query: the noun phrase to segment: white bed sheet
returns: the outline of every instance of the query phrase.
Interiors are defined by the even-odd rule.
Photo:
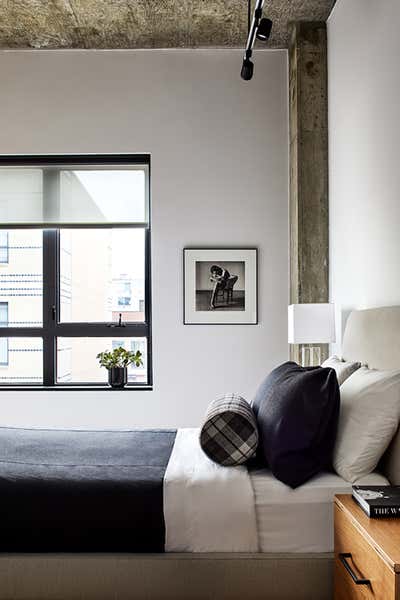
[[[166,529],[166,539],[165,548],[167,552],[244,552],[249,553],[258,551],[258,535],[253,491],[250,477],[246,466],[224,467],[211,461],[202,450],[199,443],[199,430],[195,428],[186,428],[178,430],[164,479],[164,513]]]
[[[259,543],[259,551],[267,553],[273,552],[298,553],[316,552],[320,553],[333,552],[333,499],[335,494],[346,493],[351,493],[351,484],[347,482],[334,473],[322,473],[298,488],[294,490],[279,481],[266,468],[251,472],[251,479],[254,492]],[[389,483],[385,477],[377,473],[372,473],[356,482],[361,485],[385,485]]]

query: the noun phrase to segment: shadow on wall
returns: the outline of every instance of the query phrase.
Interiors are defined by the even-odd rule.
[[[342,345],[344,333],[346,327],[347,321],[351,313],[355,310],[362,309],[359,307],[350,306],[344,307],[337,304],[335,312],[336,338],[336,343],[331,345],[330,352],[332,354],[337,354],[338,356],[342,356]]]

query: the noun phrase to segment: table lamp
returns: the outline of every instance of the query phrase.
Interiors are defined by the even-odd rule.
[[[293,304],[288,307],[288,342],[291,344],[302,344],[301,359],[302,366],[316,366],[321,364],[321,348],[319,344],[335,343],[335,311],[334,304],[326,303],[311,303],[307,304]]]

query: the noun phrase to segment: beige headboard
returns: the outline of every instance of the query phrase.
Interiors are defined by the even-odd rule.
[[[353,311],[348,318],[345,330],[342,347],[342,355],[345,360],[359,361],[371,368],[385,370],[400,369],[400,306],[395,306],[363,310]],[[400,485],[400,429],[398,431],[385,454],[379,466],[381,470],[393,485]]]
[[[342,347],[342,355],[345,360],[359,361],[371,368],[383,370],[400,369],[400,306],[387,307],[353,311],[348,318],[345,330]]]

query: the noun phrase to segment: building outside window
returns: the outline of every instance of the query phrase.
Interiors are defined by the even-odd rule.
[[[8,338],[0,338],[0,366],[8,366]],[[0,302],[0,327],[8,327],[8,302]]]
[[[2,232],[0,229],[0,265],[3,264],[7,264],[9,259],[9,251],[8,232],[3,230]]]
[[[131,281],[124,281],[119,280],[118,293],[118,306],[131,306],[132,296]]]
[[[27,230],[21,229],[9,231],[0,230],[3,241],[6,237],[8,244],[8,251],[7,262],[0,265],[0,327],[9,329],[42,327],[43,279],[42,257],[43,253],[42,232],[37,230]],[[0,384],[37,383],[42,381],[41,371],[42,353],[42,339],[35,339],[27,337],[7,337],[1,334],[0,339],[1,357]]]
[[[87,157],[43,157],[37,162],[35,157],[0,159],[0,223],[10,223],[9,229],[0,229],[0,258],[3,241],[7,240],[7,263],[0,265],[0,384],[12,385],[33,384],[49,387],[72,386],[106,386],[107,372],[99,367],[96,356],[100,351],[122,345],[128,349],[136,342],[143,349],[144,366],[139,369],[131,367],[127,373],[130,386],[151,385],[151,364],[148,358],[151,341],[150,279],[149,250],[150,245],[149,202],[149,157],[123,157],[91,158]],[[1,214],[7,199],[4,190],[9,189],[11,184],[21,200],[10,219],[10,207],[6,207],[6,215]],[[120,314],[123,327],[118,331]]]

